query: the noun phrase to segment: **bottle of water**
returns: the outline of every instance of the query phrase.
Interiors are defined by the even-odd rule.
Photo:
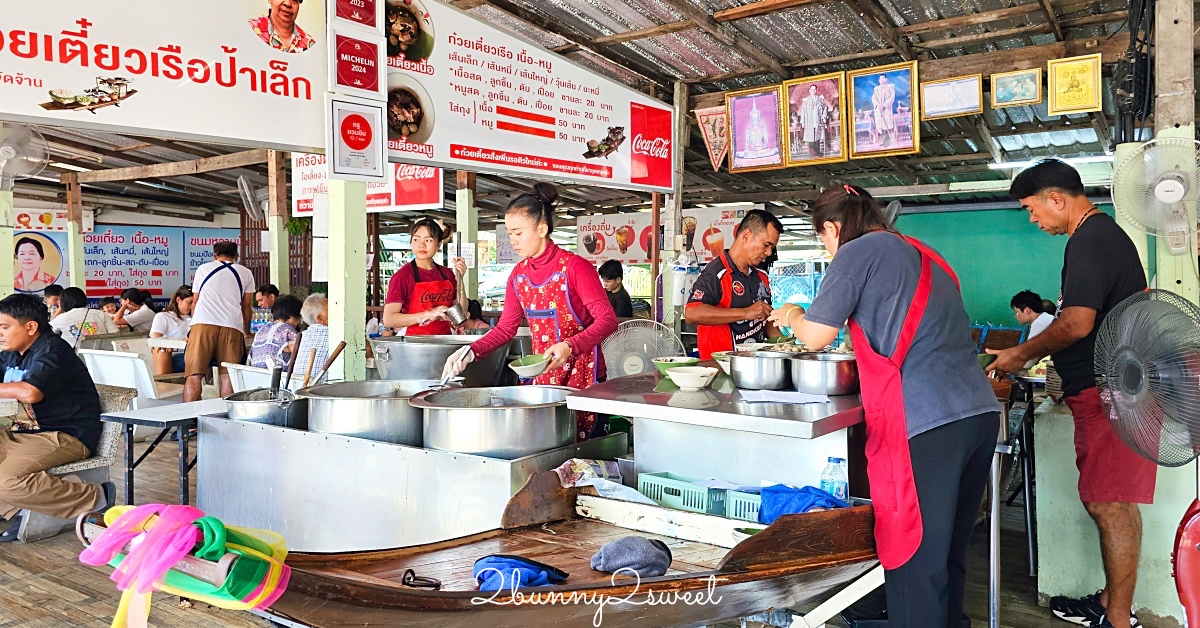
[[[842,467],[843,459],[834,457],[829,457],[827,465],[821,474],[820,483],[820,488],[837,498],[844,501],[848,499],[848,482],[847,477]]]

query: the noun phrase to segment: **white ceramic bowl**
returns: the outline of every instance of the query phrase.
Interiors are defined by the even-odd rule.
[[[718,365],[725,374],[728,375],[730,371],[730,351],[723,351],[721,352],[714,352],[712,355],[712,359],[717,362]]]
[[[719,370],[712,367],[687,366],[673,368],[666,371],[667,376],[681,391],[688,392],[700,391],[707,386],[715,377]]]

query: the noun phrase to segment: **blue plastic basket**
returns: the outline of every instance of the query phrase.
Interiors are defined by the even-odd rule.
[[[641,473],[638,477],[638,490],[644,495],[664,507],[705,514],[724,515],[726,511],[725,500],[727,490],[707,487],[693,483],[702,479],[666,472],[659,473]]]

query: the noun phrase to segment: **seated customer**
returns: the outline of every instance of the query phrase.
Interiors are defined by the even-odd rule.
[[[1044,302],[1039,295],[1029,290],[1025,290],[1016,294],[1010,301],[1010,306],[1013,310],[1016,318],[1021,325],[1030,325],[1028,339],[1032,339],[1046,329],[1054,320],[1053,314],[1045,312]]]
[[[619,261],[613,260],[608,260],[601,265],[598,271],[609,300],[617,317],[622,318],[628,318],[633,317],[633,310],[631,298],[623,285],[623,268]]]
[[[468,319],[458,328],[463,331],[478,330],[487,330],[491,329],[491,325],[484,321],[481,304],[478,300],[471,299],[468,302],[467,314],[468,312]]]
[[[324,294],[315,293],[306,298],[301,309],[301,316],[307,327],[304,331],[298,351],[298,356],[295,365],[296,377],[303,378],[314,350],[316,350],[315,359],[311,359],[312,363],[310,375],[316,375],[323,365],[328,356],[329,349],[328,342],[328,303]],[[318,383],[310,380],[310,385]]]
[[[120,306],[114,319],[116,325],[128,327],[130,331],[143,331],[150,332],[155,314],[154,310],[149,307],[145,293],[137,288],[127,288],[120,294]]]
[[[101,311],[88,308],[86,295],[81,288],[72,287],[64,290],[60,298],[61,314],[50,321],[50,326],[72,348],[76,347],[79,340],[83,337],[101,334],[116,334],[119,330],[111,319]]]
[[[12,521],[10,528],[0,536],[0,542],[15,540],[20,523],[16,516],[24,509],[60,518],[71,519],[86,513],[104,510],[115,501],[115,487],[112,483],[86,484],[71,476],[61,479],[46,473],[45,469],[90,457],[98,445],[101,432],[99,396],[86,367],[65,342],[50,332],[46,307],[35,295],[13,294],[0,301],[0,398],[16,399],[22,408],[11,427],[0,429],[0,516]]]
[[[272,309],[273,323],[260,329],[255,335],[248,362],[250,366],[260,368],[287,368],[292,352],[296,350],[295,342],[301,318],[302,302],[292,295],[284,295],[275,299]]]
[[[99,309],[112,318],[117,314],[119,305],[116,299],[110,296],[106,296],[99,300]]]
[[[149,338],[187,339],[195,296],[190,286],[185,285],[176,290],[166,308],[153,317]],[[155,375],[184,372],[184,361],[184,349],[152,348],[152,356]]]
[[[43,297],[46,308],[48,309],[51,320],[57,316],[62,312],[60,300],[61,300],[61,295],[64,289],[61,285],[55,284],[50,284],[45,287],[43,291]]]

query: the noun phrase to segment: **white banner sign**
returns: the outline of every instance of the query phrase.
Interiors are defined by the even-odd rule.
[[[368,213],[427,210],[443,208],[443,169],[427,166],[404,164],[388,164],[386,170],[387,178],[382,182],[366,182]],[[328,194],[328,176],[325,155],[292,153],[292,180],[291,187],[292,217],[312,217],[314,212],[316,194]]]
[[[737,227],[748,210],[754,207],[748,204],[745,208],[702,208],[683,210],[682,232],[685,238],[685,249],[696,252],[697,258],[702,263],[710,261],[732,245]]]
[[[19,230],[65,232],[69,229],[68,211],[64,209],[53,209],[37,210],[17,208],[13,210],[15,228]],[[90,210],[83,210],[82,232],[87,233],[92,231],[94,227],[94,212]]]
[[[267,11],[276,4],[258,0],[211,2],[164,2],[160,0],[59,0],[40,8],[15,0],[0,0],[0,15],[6,16],[0,34],[0,114],[6,119],[43,124],[291,149],[323,148],[323,96],[327,79],[325,11],[321,1],[283,3],[270,17]]]
[[[602,76],[540,46],[526,42],[435,0],[413,0],[385,6],[385,32],[388,36],[388,115],[390,159],[546,177],[617,187],[669,192],[672,187],[673,108]]]
[[[596,216],[582,216],[577,219],[577,253],[590,261],[597,264],[613,259],[627,263],[649,263],[652,230],[650,213],[639,212]]]

